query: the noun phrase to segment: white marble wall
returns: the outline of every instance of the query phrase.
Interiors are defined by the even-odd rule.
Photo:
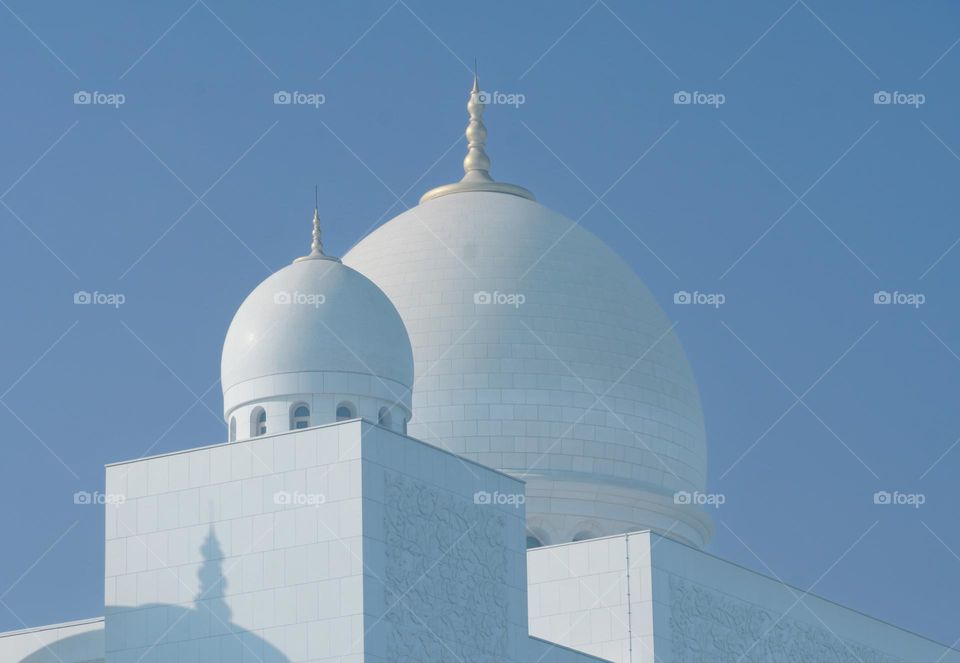
[[[532,549],[527,553],[528,565],[530,634],[554,642],[616,662],[629,661],[638,662],[653,661],[652,606],[648,544],[649,535],[644,533],[616,536]],[[631,556],[629,574],[627,570],[628,544]]]
[[[4,663],[104,663],[103,618],[92,619],[28,629],[0,634],[0,660]]]
[[[528,652],[523,485],[516,479],[360,419],[109,466],[106,493],[125,497],[106,509],[106,663],[235,663],[249,660],[265,663],[340,661],[345,663],[460,660],[475,663],[519,663],[529,661]],[[571,662],[573,654],[561,648],[545,648],[543,661]],[[277,494],[287,495],[286,503],[277,503]]]
[[[126,496],[123,504],[107,506],[105,584],[107,663],[186,663],[316,661],[363,661],[360,422],[354,421],[108,466],[106,493]],[[210,544],[211,529],[217,540],[217,552]],[[220,574],[226,582],[221,588],[215,581]]]
[[[960,652],[810,594],[797,601],[804,594],[773,579],[647,531],[630,534],[528,550],[530,634],[620,663],[721,663],[738,660],[747,663],[830,661],[858,663],[960,662]]]
[[[803,596],[803,589],[794,588],[716,557],[652,536],[652,570],[657,657],[675,663],[722,663],[732,658],[748,663],[826,661],[845,663],[912,663],[919,662],[960,663],[959,652],[851,609],[812,595]]]
[[[363,446],[364,556],[365,561],[364,600],[368,634],[366,661],[429,661],[514,662],[528,661],[523,483],[425,443],[364,423]]]
[[[474,663],[569,663],[605,660],[617,663],[834,662],[912,663],[916,661],[960,662],[959,652],[684,545],[647,531],[525,550],[523,485],[509,476],[359,419],[353,421],[112,465],[107,468],[105,619],[0,634],[0,661],[16,663],[282,663],[434,661],[459,660]]]

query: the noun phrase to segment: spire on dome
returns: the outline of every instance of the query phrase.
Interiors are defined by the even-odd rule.
[[[487,132],[482,120],[485,105],[478,84],[478,75],[474,73],[473,85],[467,107],[470,119],[465,133],[468,143],[468,153],[463,162],[465,175],[461,181],[493,181],[489,174],[490,166],[490,160],[485,151]]]
[[[478,76],[475,71],[469,100],[467,106],[469,121],[465,134],[468,142],[468,151],[463,163],[465,175],[459,182],[438,187],[426,192],[420,199],[421,203],[447,194],[471,191],[476,192],[481,191],[505,193],[519,196],[531,200],[535,200],[534,195],[526,189],[516,185],[494,181],[489,172],[491,164],[485,149],[487,133],[482,117],[486,105],[484,99],[486,95],[479,88]]]
[[[304,260],[319,259],[334,260],[339,262],[339,259],[326,255],[323,250],[322,237],[318,207],[315,206],[312,222],[312,233],[311,250],[308,255],[296,259],[294,262],[299,262]]]
[[[312,223],[312,229],[311,256],[319,255],[323,255],[323,248],[321,236],[320,220],[317,207],[315,207]]]

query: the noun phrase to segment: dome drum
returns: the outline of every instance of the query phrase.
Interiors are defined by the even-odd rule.
[[[649,530],[697,548],[703,548],[713,535],[714,527],[709,517],[697,506],[681,504],[672,496],[667,496],[658,491],[625,485],[614,485],[596,480],[576,480],[566,477],[561,480],[546,473],[523,476],[526,486],[526,507],[528,514],[528,529],[545,545],[575,541],[585,533],[591,538],[613,535],[640,529]]]
[[[410,393],[408,388],[396,382],[365,375],[337,372],[311,372],[277,375],[248,381],[235,386],[225,395],[225,417],[228,422],[236,420],[234,440],[241,440],[256,436],[252,417],[257,409],[264,409],[266,416],[266,432],[270,434],[293,429],[293,408],[302,404],[308,407],[307,419],[309,427],[338,420],[337,408],[345,404],[352,409],[352,418],[363,418],[404,434],[411,415]],[[382,412],[389,412],[389,425],[384,424]]]

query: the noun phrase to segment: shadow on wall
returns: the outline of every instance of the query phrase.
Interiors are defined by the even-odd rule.
[[[224,556],[212,524],[201,548],[203,562],[198,572],[199,590],[191,608],[168,604],[146,604],[134,606],[106,606],[107,633],[105,640],[110,651],[137,649],[133,660],[154,661],[198,660],[203,661],[233,661],[252,660],[261,663],[290,663],[290,659],[278,649],[257,635],[233,623],[231,611],[225,599],[226,580],[223,575]],[[57,660],[68,663],[87,659],[62,658],[53,654],[53,648],[60,652],[89,651],[104,634],[96,632],[87,632],[59,640],[21,660],[20,663],[49,663]],[[180,582],[173,571],[167,581]],[[137,639],[128,643],[128,637]]]

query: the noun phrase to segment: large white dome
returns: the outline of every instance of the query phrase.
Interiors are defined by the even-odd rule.
[[[713,531],[703,511],[675,497],[676,493],[705,490],[706,446],[700,401],[693,375],[671,324],[646,287],[626,263],[589,231],[522,195],[506,192],[497,184],[486,191],[451,184],[423,197],[425,201],[377,229],[349,252],[343,260],[370,278],[390,297],[404,321],[412,342],[416,376],[411,435],[526,480],[529,533],[545,544],[647,528],[702,547]]]
[[[221,368],[225,418],[231,423],[231,438],[239,439],[258,434],[257,417],[265,416],[267,433],[295,427],[293,408],[303,403],[309,410],[309,426],[337,420],[337,408],[348,407],[352,416],[388,420],[396,430],[403,430],[410,413],[410,391],[413,381],[413,362],[410,342],[402,320],[390,300],[366,277],[335,259],[319,254],[298,260],[268,277],[245,299],[233,319],[224,341]],[[386,406],[386,417],[380,412]]]

